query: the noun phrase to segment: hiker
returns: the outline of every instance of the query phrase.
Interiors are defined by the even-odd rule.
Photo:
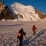
[[[35,30],[38,29],[34,26],[36,25],[33,25],[32,30],[33,31],[33,35],[37,34],[36,33]]]
[[[17,39],[19,39],[19,43],[20,41],[19,46],[22,46],[23,36],[24,35],[25,37],[26,33],[26,32],[23,31],[23,28],[20,29],[22,30],[19,30],[18,34]]]

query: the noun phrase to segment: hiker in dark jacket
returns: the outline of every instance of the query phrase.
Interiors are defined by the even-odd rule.
[[[32,30],[33,31],[33,35],[37,34],[36,33],[35,30],[38,29],[34,26],[36,25],[33,25]]]
[[[22,30],[19,30],[18,34],[17,39],[19,39],[19,43],[20,41],[19,46],[22,46],[23,36],[23,35],[27,35],[26,34],[23,30],[23,28],[20,29]]]

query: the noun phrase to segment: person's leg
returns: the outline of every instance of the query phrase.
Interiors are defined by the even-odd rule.
[[[36,34],[34,30],[33,33],[34,36]]]
[[[22,39],[18,40],[20,41],[19,46],[22,46]]]

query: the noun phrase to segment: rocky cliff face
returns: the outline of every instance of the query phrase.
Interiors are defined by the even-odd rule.
[[[40,19],[42,19],[46,18],[46,14],[42,13],[40,10],[36,10],[35,13],[39,15]]]
[[[0,2],[0,20],[3,19],[15,19],[15,17],[12,12],[8,7],[9,6],[5,6],[3,2]]]

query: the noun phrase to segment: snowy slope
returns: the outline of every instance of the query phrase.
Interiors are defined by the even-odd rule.
[[[31,5],[26,6],[22,4],[15,2],[17,3],[15,3],[11,5],[12,11],[14,11],[15,14],[19,14],[20,13],[23,17],[24,18],[19,18],[18,16],[18,20],[29,21],[36,21],[40,19],[38,15],[39,14],[35,14],[35,10],[34,7],[30,6]]]
[[[28,46],[26,45],[31,46],[46,46],[46,20],[45,22],[46,19],[43,20],[45,21],[39,20],[41,21],[28,21],[30,22],[26,21],[14,21],[16,22],[8,21],[10,22],[6,21],[0,21],[0,46],[16,46],[17,42],[17,34],[20,29],[23,28],[26,33],[26,36],[27,38],[24,37],[23,42],[23,46]],[[35,37],[32,36],[32,26],[35,24],[37,28],[36,33],[37,33]]]

